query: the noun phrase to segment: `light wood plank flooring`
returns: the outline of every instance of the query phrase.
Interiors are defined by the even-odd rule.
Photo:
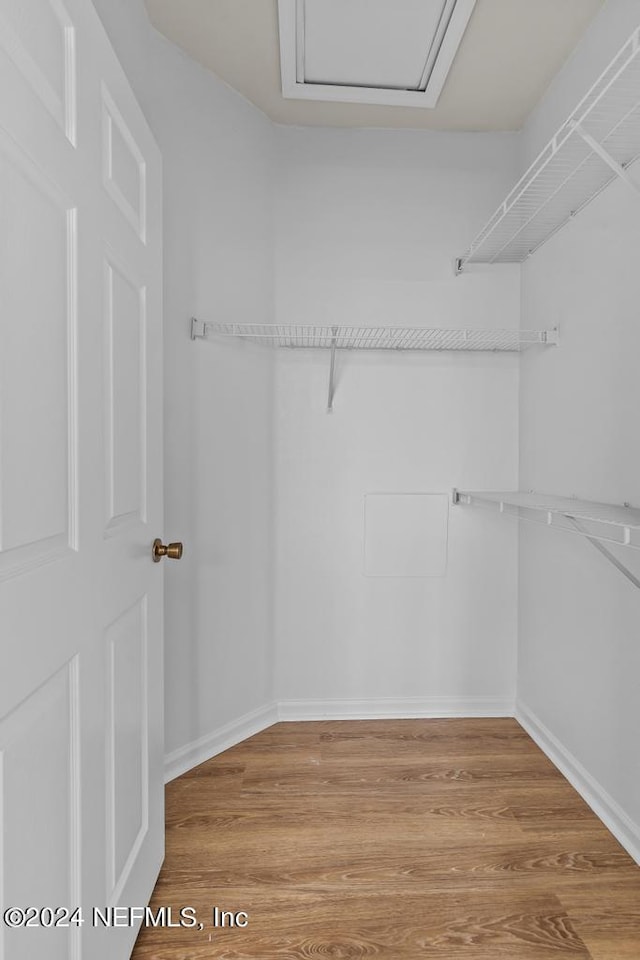
[[[640,870],[514,719],[441,720],[279,723],[170,783],[167,788],[167,856],[151,906],[195,906],[205,929],[144,929],[138,940],[133,960],[315,960],[319,958],[373,958],[391,960],[640,960]],[[249,917],[246,929],[213,928],[210,921],[213,906],[226,911],[246,911]]]

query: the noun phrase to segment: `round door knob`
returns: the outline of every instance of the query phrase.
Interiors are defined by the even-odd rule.
[[[152,553],[153,561],[157,563],[164,557],[175,560],[180,560],[183,554],[183,544],[180,542],[174,542],[164,545],[160,539],[156,539],[153,544]]]

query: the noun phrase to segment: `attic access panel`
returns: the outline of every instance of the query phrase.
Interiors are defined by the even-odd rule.
[[[281,73],[283,97],[292,98],[431,108],[435,108],[477,0],[278,0],[279,12]]]

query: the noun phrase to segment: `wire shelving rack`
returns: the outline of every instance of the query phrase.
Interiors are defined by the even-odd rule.
[[[618,505],[522,491],[494,492],[470,492],[454,489],[452,495],[453,503],[487,508],[517,519],[540,524],[582,537],[588,541],[636,587],[640,589],[640,578],[608,548],[608,544],[640,550],[640,509],[628,504]]]
[[[582,209],[618,176],[638,194],[640,187],[628,169],[640,155],[640,27],[638,27],[552,139],[536,159],[473,241],[464,255],[456,260],[456,272],[461,272],[467,264],[506,262],[522,262]]]
[[[626,505],[616,505],[529,492],[512,491],[508,492],[470,492],[454,490],[453,503],[492,508],[505,515],[557,527],[567,532],[577,533],[611,543],[640,549],[640,509]]]
[[[335,388],[335,360],[337,350],[451,351],[484,352],[520,352],[536,345],[557,345],[559,341],[559,330],[478,329],[465,329],[410,327],[366,327],[223,323],[191,319],[191,339],[232,338],[258,343],[266,346],[297,349],[327,349],[331,351],[328,411],[332,411]]]
[[[358,350],[493,351],[519,352],[537,344],[558,344],[558,330],[539,331],[510,329],[455,329],[416,327],[365,327],[222,323],[192,319],[191,339],[216,337],[237,338],[275,347]]]

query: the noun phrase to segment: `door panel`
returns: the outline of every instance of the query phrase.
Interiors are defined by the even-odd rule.
[[[20,72],[71,142],[75,142],[75,109],[76,75],[75,28],[64,4],[59,0],[3,0],[0,16],[0,43],[11,58]]]
[[[116,904],[147,834],[149,822],[148,743],[148,682],[147,601],[146,597],[125,612],[108,628],[106,638],[108,662],[107,672],[109,688],[108,751],[107,795],[108,801],[107,836],[108,898],[110,904]]]
[[[53,904],[62,893],[68,901],[77,899],[80,893],[79,843],[80,837],[78,663],[74,660],[45,682],[0,723],[0,774],[3,822],[15,824],[29,822],[29,833],[7,830],[2,837],[2,887],[7,905],[27,903]],[[77,944],[78,934],[73,928],[56,930],[52,937],[48,930],[36,929],[26,931],[34,936],[27,939],[23,931],[7,929],[3,924],[0,930],[1,955],[9,960],[26,960],[38,954],[68,960]],[[46,793],[33,787],[41,781],[49,785]]]
[[[76,210],[41,168],[28,158],[9,137],[0,135],[0,215],[3,225],[0,243],[0,283],[4,320],[0,337],[0,402],[2,429],[2,484],[0,490],[0,578],[59,555],[72,545],[76,503],[72,482],[75,465],[75,377],[70,361],[76,336]]]
[[[103,86],[103,167],[105,188],[120,211],[133,228],[141,241],[146,242],[146,166],[143,154],[135,138],[124,117],[107,88]]]
[[[145,521],[146,515],[146,287],[131,275],[125,266],[118,263],[114,254],[107,254],[105,261],[106,390],[107,440],[106,456],[107,474],[107,535],[112,535],[124,525]]]
[[[0,684],[0,892],[3,907],[82,906],[88,918],[93,907],[147,904],[163,855],[162,622],[163,565],[151,563],[151,543],[162,533],[161,166],[157,147],[89,0],[0,0],[0,613],[2,653]],[[100,930],[87,921],[80,930],[0,930],[1,960],[40,956],[60,960],[127,960],[137,931],[127,928]]]

